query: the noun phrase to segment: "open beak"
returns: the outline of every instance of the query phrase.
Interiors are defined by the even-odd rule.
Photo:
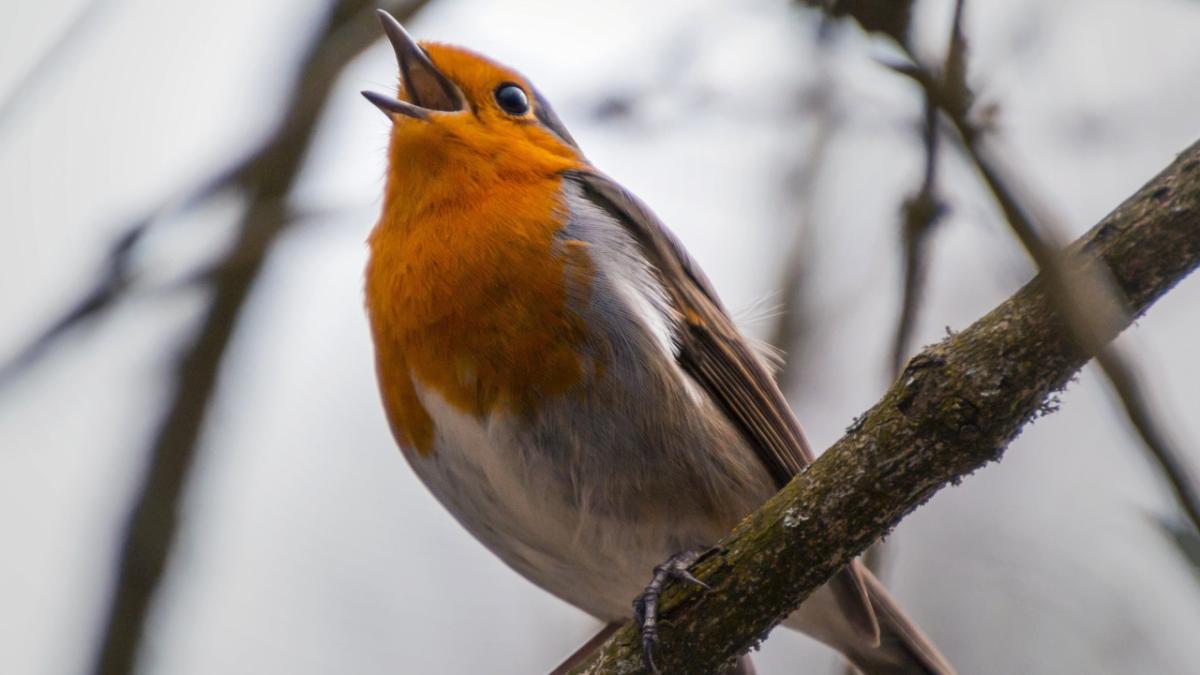
[[[431,111],[459,111],[464,109],[464,99],[457,86],[435,67],[425,52],[408,34],[399,22],[384,10],[377,10],[377,14],[396,55],[407,101],[370,91],[362,91],[363,96],[391,119],[393,114],[399,114],[420,120],[427,120]]]

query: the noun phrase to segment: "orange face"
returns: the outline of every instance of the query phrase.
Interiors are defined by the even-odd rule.
[[[570,137],[529,83],[517,73],[465,49],[434,43],[421,43],[422,47],[434,66],[460,97],[460,108],[455,110],[424,109],[424,117],[395,114],[390,151],[390,164],[393,172],[403,175],[418,173],[426,177],[436,176],[443,170],[461,170],[464,165],[477,163],[519,178],[528,174],[556,174],[578,163],[582,157]],[[422,99],[408,90],[417,88],[404,79],[398,91],[400,101],[411,102]]]

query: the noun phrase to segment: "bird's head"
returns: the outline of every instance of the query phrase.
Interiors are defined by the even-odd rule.
[[[380,9],[378,14],[399,63],[400,83],[395,97],[368,91],[362,94],[392,121],[390,164],[392,173],[415,179],[414,172],[426,178],[476,172],[497,173],[512,177],[528,172],[536,174],[557,173],[583,162],[581,151],[546,101],[525,78],[513,70],[461,47],[413,40],[396,19]]]

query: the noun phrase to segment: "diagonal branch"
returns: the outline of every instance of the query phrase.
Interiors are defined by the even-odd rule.
[[[986,131],[971,116],[974,96],[967,82],[966,54],[967,42],[962,29],[965,0],[956,1],[944,71],[937,75],[921,65],[908,42],[900,43],[913,62],[900,70],[922,86],[926,99],[941,110],[959,136],[964,153],[977,170],[995,200],[1011,230],[1033,260],[1046,282],[1049,293],[1066,319],[1066,331],[1087,353],[1095,354],[1096,362],[1125,411],[1127,419],[1163,472],[1178,503],[1195,528],[1200,531],[1200,492],[1186,462],[1160,429],[1143,394],[1137,372],[1117,350],[1100,339],[1107,329],[1103,324],[1114,320],[1113,313],[1125,313],[1120,296],[1100,271],[1087,269],[1076,275],[1066,268],[1052,230],[1038,223],[1033,211],[1022,202],[1012,180],[988,151]]]
[[[209,281],[212,295],[197,333],[175,364],[173,393],[150,450],[147,470],[123,536],[114,591],[94,671],[98,675],[123,675],[134,671],[150,608],[164,572],[177,529],[179,507],[223,359],[239,317],[273,241],[287,226],[287,198],[300,171],[328,95],[347,64],[379,36],[373,13],[374,3],[367,0],[339,0],[331,9],[319,34],[315,36],[286,100],[289,108],[277,128],[259,149],[226,174],[246,193],[247,205],[240,221],[238,239],[225,255],[230,264],[218,264]],[[406,17],[425,4],[424,0],[411,0],[398,12]]]
[[[94,320],[112,306],[130,286],[134,276],[130,269],[133,251],[152,222],[152,218],[145,218],[131,225],[111,246],[104,267],[90,288],[59,317],[52,322],[36,337],[6,362],[0,363],[0,391],[27,369],[52,350],[54,346],[73,329]]]
[[[937,189],[937,169],[939,146],[939,107],[932,91],[926,89],[923,102],[923,121],[921,133],[925,153],[923,178],[920,187],[903,204],[903,280],[902,303],[892,344],[891,377],[897,377],[904,366],[921,302],[926,270],[927,243],[934,227],[945,213],[946,206],[939,197]],[[941,82],[965,82],[966,43],[961,30],[964,0],[958,0],[953,18],[950,43],[942,69]],[[913,52],[909,36],[905,32],[898,39],[908,53]]]
[[[1104,344],[1098,337],[1105,329],[1097,324],[1113,318],[1093,310],[1104,302],[1080,303],[1076,299],[1100,292],[1111,300],[1114,293],[1108,280],[1093,273],[1081,278],[1065,270],[1059,255],[1014,196],[1014,191],[976,141],[966,141],[966,150],[1001,205],[1007,220],[1048,281],[1047,285],[1058,307],[1066,308],[1067,328],[1072,338],[1095,356],[1097,364],[1120,402],[1131,425],[1162,470],[1179,505],[1196,530],[1200,530],[1200,493],[1188,464],[1159,427],[1144,396],[1137,372],[1113,345]],[[1087,284],[1100,287],[1088,289]]]
[[[938,491],[998,458],[1027,422],[1050,411],[1047,403],[1093,355],[1069,334],[1068,318],[1058,311],[1045,274],[1039,276],[971,327],[916,355],[882,399],[852,426],[839,441],[722,541],[716,551],[691,570],[713,590],[673,586],[663,595],[659,662],[670,672],[718,672],[753,645],[814,590]],[[1068,249],[1060,262],[1072,274],[1094,266],[1103,267],[1131,310],[1104,324],[1095,344],[1105,344],[1200,264],[1200,141]],[[637,629],[628,623],[573,673],[645,673]]]
[[[802,382],[801,372],[812,340],[812,326],[817,323],[805,281],[811,276],[816,258],[814,242],[820,179],[827,168],[831,148],[844,123],[840,112],[835,80],[828,62],[830,46],[826,31],[819,29],[817,37],[816,57],[812,66],[817,74],[816,81],[802,93],[804,101],[801,113],[813,126],[812,138],[804,149],[803,158],[789,175],[786,182],[793,206],[794,216],[792,239],[778,284],[780,292],[776,321],[769,334],[768,342],[787,356],[775,374],[777,383],[783,393],[791,392],[795,384]]]

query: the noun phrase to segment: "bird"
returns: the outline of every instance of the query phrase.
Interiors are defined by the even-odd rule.
[[[696,581],[687,567],[815,458],[764,357],[736,327],[712,284],[676,238],[642,201],[591,164],[543,95],[519,72],[463,47],[413,40],[397,20],[380,9],[379,18],[398,61],[400,81],[394,94],[362,92],[391,121],[381,212],[368,238],[365,301],[382,404],[393,436],[412,470],[461,525],[512,569],[547,591],[614,627],[634,617],[640,624],[648,669],[655,670],[657,597],[671,580]],[[953,673],[953,668],[867,569],[856,560],[810,596],[784,623],[832,646],[864,674]],[[735,672],[753,673],[753,664],[743,654]]]

